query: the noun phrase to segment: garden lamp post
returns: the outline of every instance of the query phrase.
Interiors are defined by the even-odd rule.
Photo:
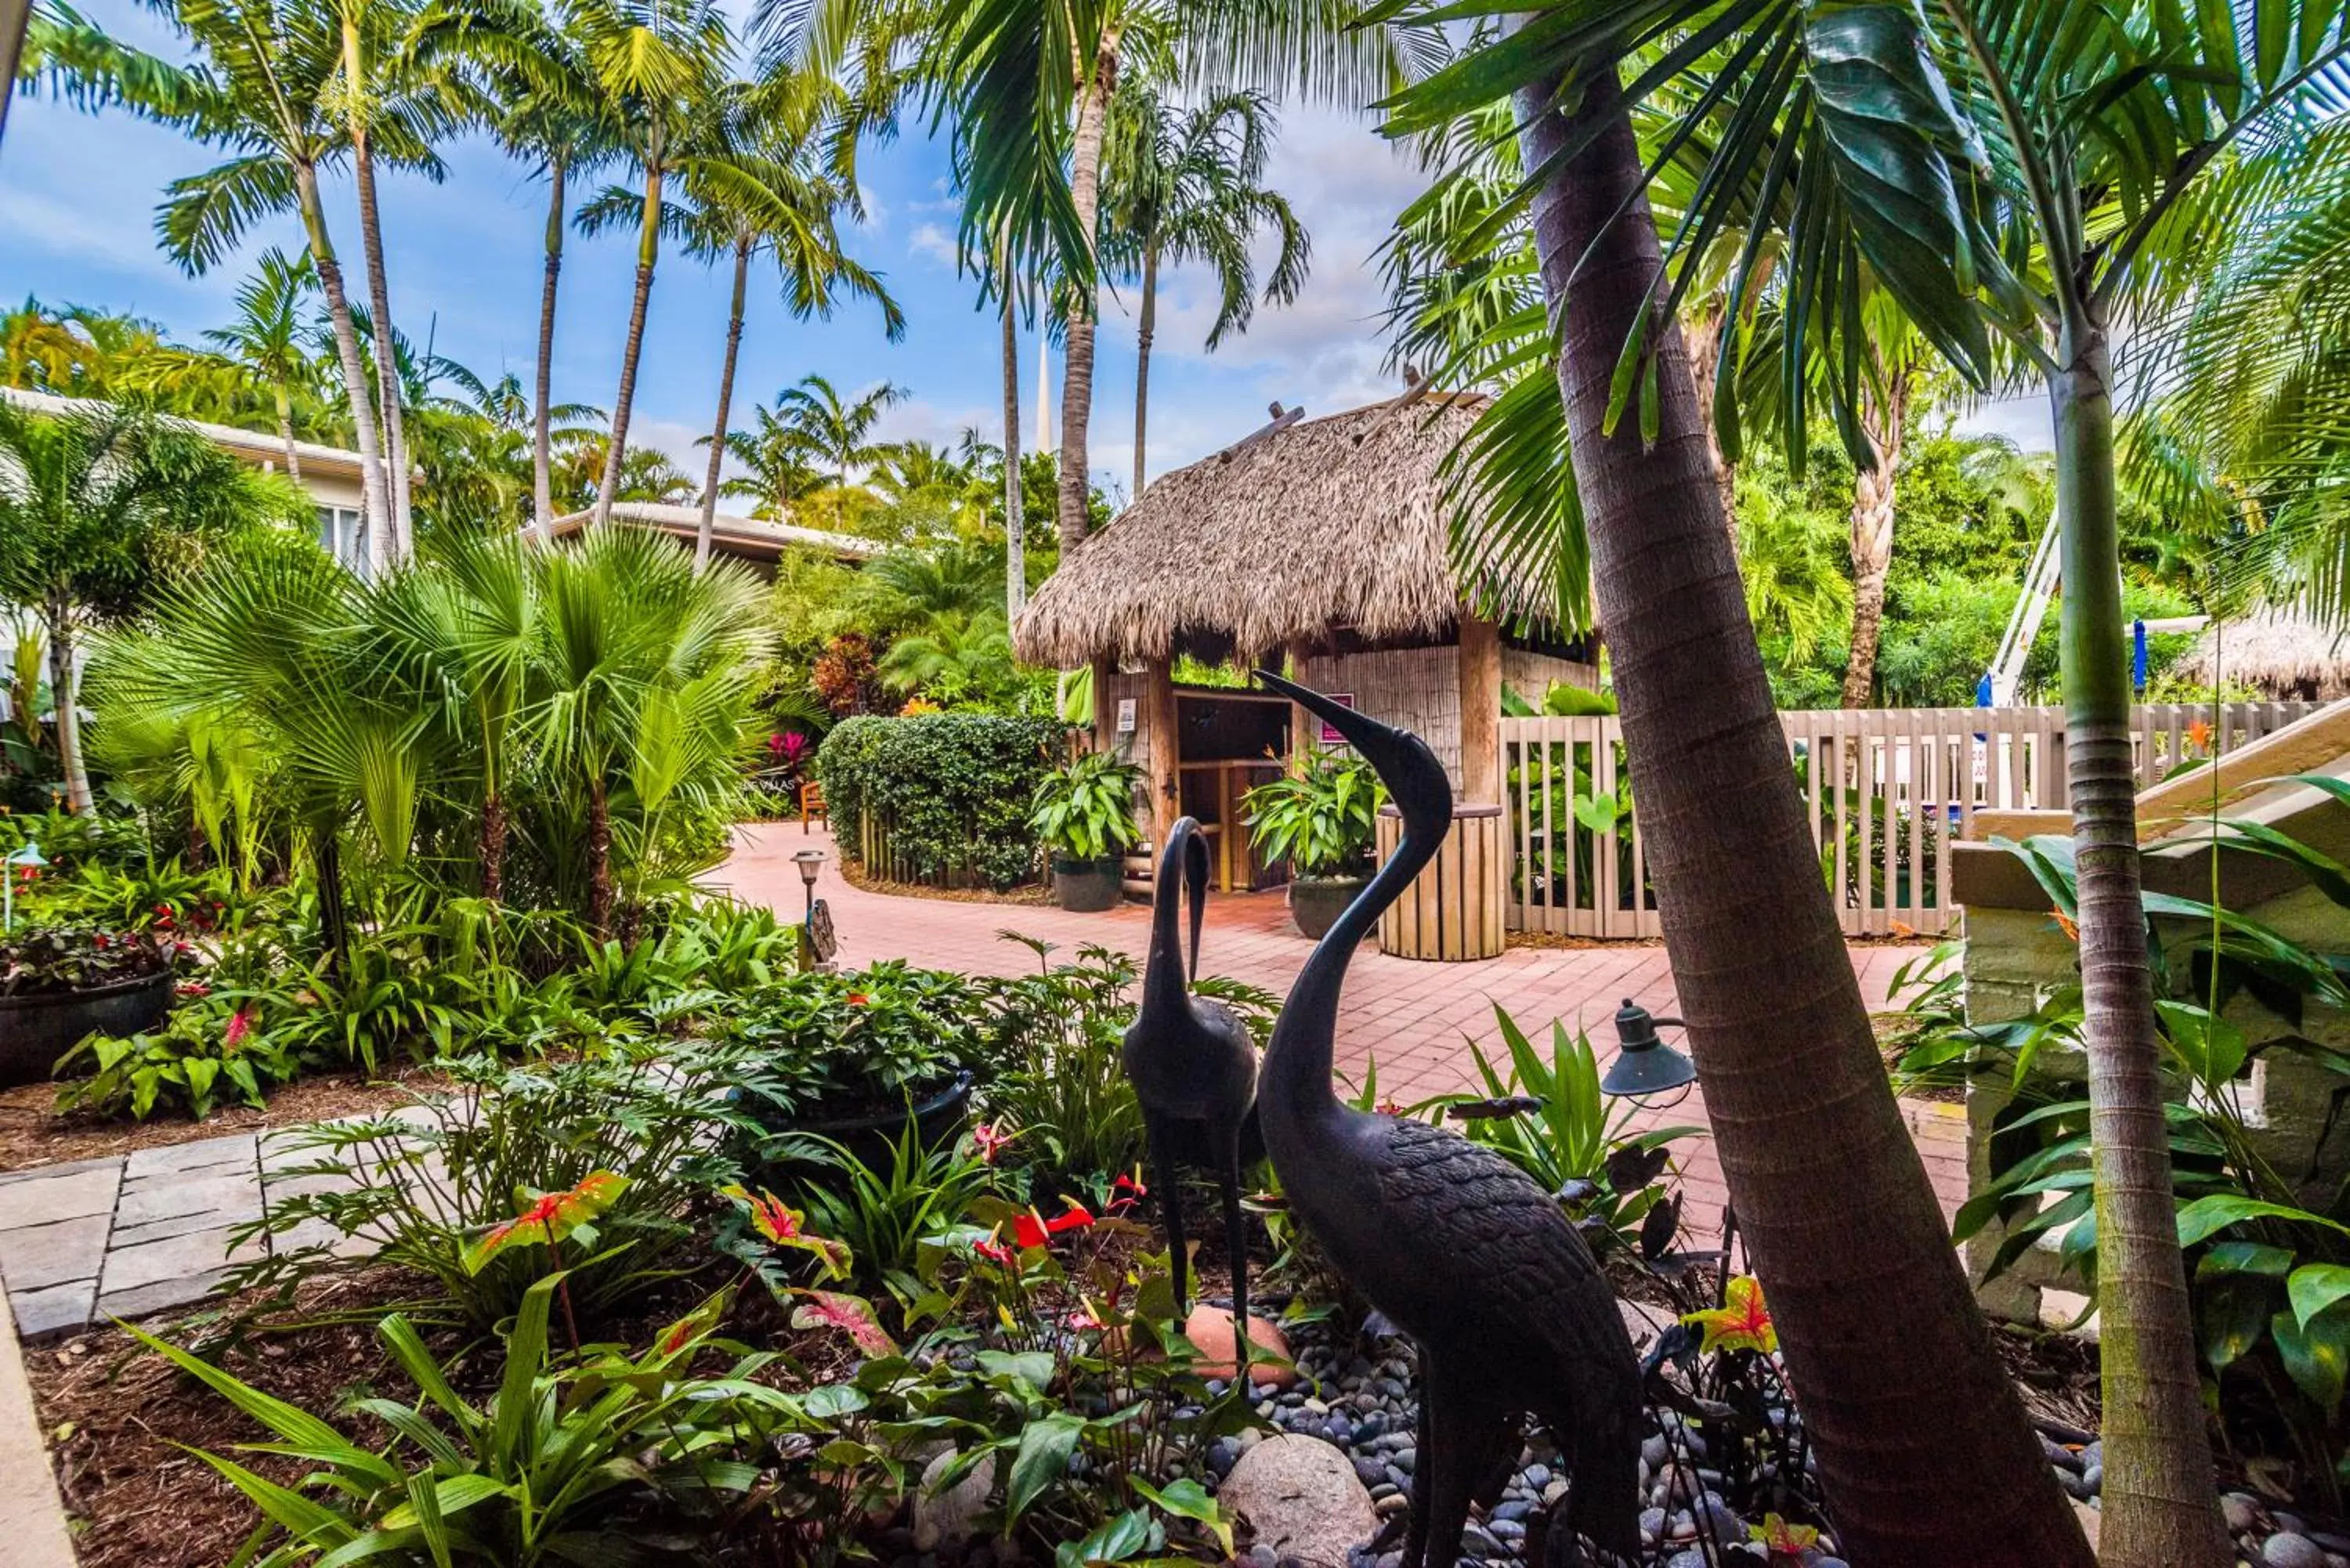
[[[1678,1090],[1680,1095],[1666,1105],[1678,1104],[1696,1080],[1696,1070],[1685,1054],[1663,1043],[1656,1032],[1659,1024],[1683,1028],[1679,1019],[1655,1017],[1626,998],[1615,1017],[1620,1052],[1602,1080],[1601,1091],[1607,1096],[1642,1100]]]
[[[0,931],[13,930],[13,900],[14,888],[20,877],[49,864],[35,844],[29,841],[0,861],[0,867],[5,867],[5,876],[0,876],[0,884],[5,884],[5,890],[0,890]]]
[[[810,848],[795,852],[791,857],[798,868],[804,886],[806,901],[806,915],[812,919],[815,906],[815,891],[821,866],[827,857],[823,851]]]

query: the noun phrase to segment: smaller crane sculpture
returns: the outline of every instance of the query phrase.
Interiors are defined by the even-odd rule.
[[[1156,872],[1152,926],[1138,1014],[1125,1034],[1120,1060],[1144,1114],[1155,1189],[1168,1235],[1178,1310],[1189,1307],[1187,1250],[1176,1171],[1176,1149],[1188,1124],[1197,1124],[1222,1189],[1232,1289],[1236,1361],[1245,1355],[1248,1340],[1246,1248],[1241,1204],[1240,1158],[1242,1130],[1256,1096],[1257,1054],[1246,1025],[1221,1002],[1192,996],[1206,894],[1209,847],[1196,820],[1185,815],[1170,830]],[[1188,971],[1179,929],[1179,902],[1189,902],[1191,925]]]
[[[1339,990],[1357,945],[1436,855],[1451,825],[1452,792],[1440,764],[1419,739],[1261,670],[1256,678],[1333,725],[1381,776],[1403,822],[1401,843],[1307,957],[1278,1019],[1263,1059],[1258,1112],[1267,1149],[1293,1210],[1349,1282],[1414,1342],[1419,1355],[1420,1404],[1404,1568],[1454,1568],[1471,1498],[1515,1450],[1519,1417],[1532,1415],[1552,1429],[1572,1480],[1565,1520],[1554,1521],[1546,1554],[1551,1564],[1579,1563],[1578,1533],[1627,1560],[1637,1557],[1641,1377],[1613,1294],[1586,1243],[1543,1187],[1493,1152],[1418,1119],[1357,1112],[1338,1101],[1331,1082]]]

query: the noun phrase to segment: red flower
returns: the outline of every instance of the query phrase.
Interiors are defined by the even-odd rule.
[[[241,1008],[232,1015],[225,1027],[223,1044],[224,1053],[234,1053],[252,1029],[246,1011]]]
[[[202,998],[210,995],[210,986],[200,981],[184,981],[178,983],[176,990],[180,996],[192,998]]]
[[[1015,1263],[1015,1253],[994,1240],[994,1232],[991,1232],[989,1238],[973,1242],[973,1250],[976,1256],[1000,1267],[1010,1268]]]
[[[2078,922],[2061,909],[2052,908],[2050,913],[2068,940],[2077,943],[2080,936]]]
[[[1107,1207],[1108,1211],[1115,1214],[1139,1204],[1148,1195],[1148,1188],[1132,1175],[1121,1174],[1116,1179],[1111,1189],[1111,1198]]]
[[[1013,1140],[1014,1135],[1002,1130],[994,1123],[982,1123],[973,1131],[972,1138],[974,1151],[983,1163],[993,1166],[997,1163],[1002,1152]]]
[[[1015,1220],[1014,1240],[1022,1249],[1045,1246],[1052,1236],[1091,1227],[1096,1222],[1094,1215],[1072,1199],[1064,1212],[1046,1221],[1033,1209]]]
[[[868,1005],[870,1000],[868,994],[859,992],[850,992],[846,998],[847,1003],[851,1006],[861,1007]]]
[[[1080,1332],[1103,1329],[1107,1326],[1095,1311],[1091,1303],[1081,1299],[1080,1305],[1068,1314],[1067,1324],[1070,1329]]]
[[[110,945],[110,940],[106,932],[95,932],[92,937],[92,943],[94,948],[99,950],[106,950]]]
[[[1380,1100],[1376,1108],[1378,1114],[1400,1118],[1405,1113],[1400,1104],[1391,1098]]]
[[[781,756],[785,749],[785,743],[783,734],[779,732],[772,732],[767,739],[767,746],[772,755]]]

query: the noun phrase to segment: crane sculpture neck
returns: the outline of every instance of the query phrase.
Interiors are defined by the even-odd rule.
[[[1187,816],[1175,823],[1161,854],[1154,881],[1152,933],[1147,955],[1144,996],[1146,1004],[1176,1002],[1188,996],[1188,981],[1195,979],[1204,909],[1208,867],[1207,844],[1198,834],[1198,823]],[[1191,917],[1189,960],[1180,940],[1179,903],[1188,902]]]
[[[1263,1063],[1258,1096],[1263,1115],[1305,1119],[1336,1113],[1339,1106],[1333,1085],[1336,1023],[1344,979],[1358,944],[1438,853],[1451,825],[1452,799],[1450,783],[1434,756],[1420,740],[1279,678],[1259,670],[1256,678],[1331,723],[1374,766],[1402,818],[1403,833],[1398,847],[1367,887],[1345,909],[1305,961],[1279,1016]]]

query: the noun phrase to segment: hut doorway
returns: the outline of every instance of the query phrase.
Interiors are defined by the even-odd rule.
[[[1283,885],[1287,877],[1285,864],[1265,865],[1255,856],[1241,801],[1248,790],[1281,775],[1290,751],[1291,705],[1282,697],[1236,689],[1188,686],[1175,687],[1178,795],[1180,812],[1201,821],[1211,846],[1212,875],[1220,892],[1252,891]]]

